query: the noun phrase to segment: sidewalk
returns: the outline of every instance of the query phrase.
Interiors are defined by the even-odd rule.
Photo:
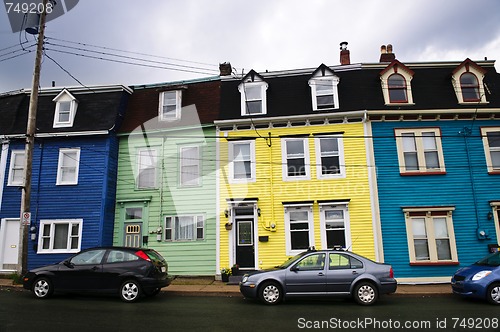
[[[162,291],[177,295],[188,296],[240,296],[239,287],[238,285],[228,285],[220,281],[214,281],[213,278],[185,278],[179,277],[174,280],[170,286],[162,289]],[[452,293],[450,284],[446,283],[444,284],[422,284],[414,285],[402,284],[398,285],[397,292],[393,295],[416,296],[452,295]],[[22,285],[14,285],[11,279],[0,279],[0,288],[9,288],[22,289]]]

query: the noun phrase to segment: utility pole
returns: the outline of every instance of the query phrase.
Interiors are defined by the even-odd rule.
[[[33,153],[35,140],[36,126],[36,117],[38,102],[38,97],[41,67],[42,56],[44,40],[44,35],[48,0],[43,0],[43,4],[39,24],[39,31],[34,70],[29,106],[27,127],[26,136],[24,174],[24,185],[22,188],[20,225],[19,240],[19,251],[17,271],[19,275],[23,275],[27,272],[28,244],[29,230],[31,217],[30,212],[30,205],[32,169]]]

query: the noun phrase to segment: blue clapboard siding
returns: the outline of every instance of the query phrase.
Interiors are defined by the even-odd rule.
[[[34,153],[31,202],[32,222],[39,230],[40,220],[69,219],[83,219],[82,240],[81,249],[96,246],[111,245],[112,241],[116,187],[117,151],[117,137],[113,136],[99,136],[57,139],[38,139]],[[59,153],[59,148],[80,148],[80,161],[78,185],[71,185],[57,186],[56,181]],[[1,218],[19,218],[20,210],[21,191],[19,187],[5,187]],[[36,241],[29,240],[28,269],[66,259],[69,254],[37,254],[38,232]],[[22,150],[25,146],[18,143],[12,143],[9,148]]]
[[[500,126],[500,121],[495,120],[481,121],[457,121],[372,122],[373,142],[377,175],[380,213],[385,261],[393,265],[396,277],[414,278],[419,277],[438,277],[451,276],[458,268],[472,263],[488,253],[487,243],[497,243],[494,221],[487,219],[487,214],[492,211],[489,201],[500,200],[500,175],[488,175],[483,144],[480,132],[480,126]],[[454,206],[453,222],[459,262],[460,266],[410,266],[405,221],[402,206]],[[446,175],[401,176],[399,172],[396,142],[394,135],[394,128],[420,128],[422,127],[440,127],[442,135],[442,145],[446,170]],[[476,232],[478,224],[490,234],[490,240],[478,240]],[[468,139],[470,164],[468,163],[467,152],[464,136],[460,134],[465,127],[473,129]],[[473,185],[476,193],[476,203],[473,197]],[[471,178],[470,167],[472,167],[472,181]],[[476,205],[478,210],[476,219]]]

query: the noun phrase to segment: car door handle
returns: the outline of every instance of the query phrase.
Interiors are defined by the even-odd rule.
[[[95,271],[99,270],[99,267],[95,266],[94,267],[93,266],[91,270],[93,271]]]
[[[353,276],[354,275],[359,273],[356,271],[352,271]]]
[[[324,273],[323,272],[319,272],[318,275],[319,276],[324,276]]]

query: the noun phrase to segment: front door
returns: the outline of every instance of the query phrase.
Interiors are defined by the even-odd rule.
[[[19,248],[19,234],[20,228],[19,219],[2,219],[0,222],[0,270],[16,270],[18,262]]]
[[[127,247],[137,247],[137,248],[142,246],[142,223],[131,223],[129,224],[125,224],[124,241],[124,246]]]
[[[254,205],[246,207],[234,207],[234,221],[236,234],[235,239],[236,243],[235,244],[235,261],[240,269],[255,269],[255,254],[254,231],[254,224],[255,220],[254,209]]]

